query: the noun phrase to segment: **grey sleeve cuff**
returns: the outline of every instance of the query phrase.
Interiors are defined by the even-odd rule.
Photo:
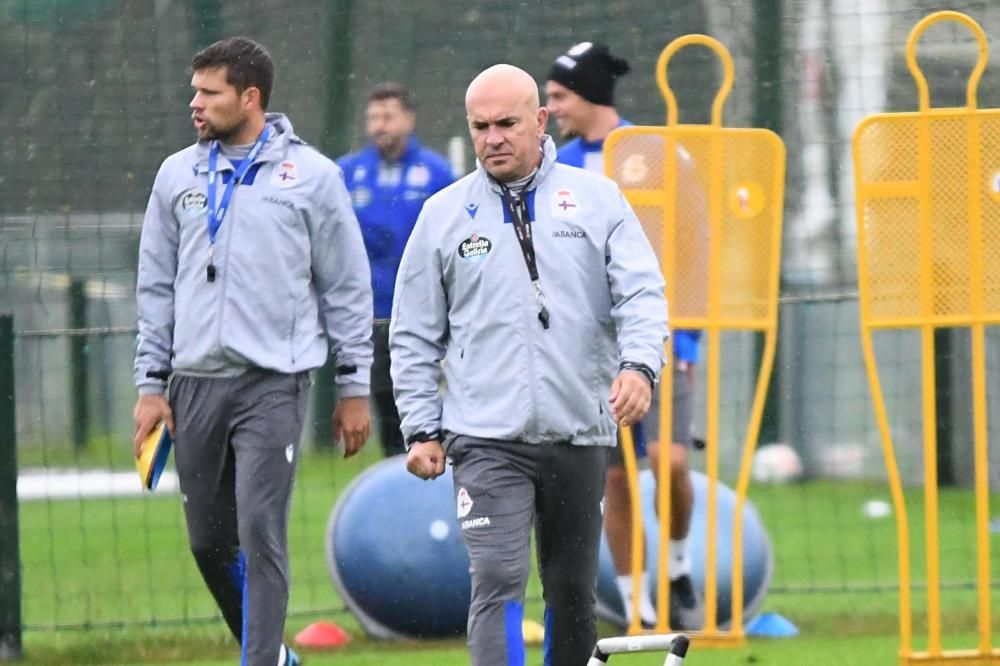
[[[370,388],[368,384],[356,383],[338,383],[336,388],[338,397],[348,398],[359,397],[367,397],[370,393]]]
[[[157,382],[155,383],[146,383],[138,386],[138,393],[140,396],[149,395],[165,395],[167,386],[166,382]]]

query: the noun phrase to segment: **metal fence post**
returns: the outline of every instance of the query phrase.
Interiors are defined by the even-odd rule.
[[[70,283],[69,294],[69,327],[71,331],[69,335],[70,393],[72,438],[77,451],[81,451],[88,446],[90,434],[90,378],[88,337],[74,331],[87,328],[87,309],[86,280],[75,279]]]
[[[783,123],[782,65],[783,61],[783,0],[753,0],[753,31],[755,38],[754,62],[755,78],[753,127],[769,129],[780,135]],[[769,382],[758,442],[763,443],[779,441],[781,418],[781,374],[783,352],[780,345],[776,352],[772,374]],[[763,336],[757,336],[755,357],[759,365],[763,357],[764,343]],[[779,322],[786,313],[779,308]]]
[[[939,486],[955,486],[956,480],[954,454],[957,442],[956,435],[959,429],[958,419],[960,415],[955,408],[956,404],[953,397],[957,385],[954,359],[958,347],[955,343],[959,330],[952,328],[939,328],[934,331],[935,365],[935,401],[937,434],[937,473]],[[971,438],[966,440],[971,445]],[[971,406],[971,401],[966,404]]]
[[[333,159],[349,151],[350,119],[351,31],[353,0],[328,0],[328,56],[325,125],[321,143],[324,153]],[[330,451],[334,446],[333,437],[332,416],[336,403],[336,359],[329,359],[327,363],[315,373],[313,390],[312,444],[315,449]]]
[[[0,661],[8,662],[20,660],[22,655],[21,586],[17,486],[16,429],[15,420],[14,337],[13,316],[9,314],[0,314]]]

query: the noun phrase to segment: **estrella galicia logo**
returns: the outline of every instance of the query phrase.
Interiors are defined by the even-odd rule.
[[[463,259],[469,261],[480,261],[492,250],[492,243],[488,238],[474,234],[461,242],[458,249],[458,255]]]
[[[193,216],[201,213],[205,211],[207,207],[207,196],[202,192],[195,190],[190,190],[183,195],[181,199],[181,208],[185,214]]]

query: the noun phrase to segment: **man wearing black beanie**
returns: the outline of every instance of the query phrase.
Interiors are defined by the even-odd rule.
[[[547,110],[556,120],[562,137],[573,139],[558,149],[557,160],[565,164],[604,174],[603,148],[605,139],[615,128],[632,124],[619,116],[614,106],[614,85],[617,78],[629,72],[628,61],[611,54],[607,45],[589,41],[576,44],[553,62],[546,84]],[[688,473],[687,450],[691,443],[694,368],[697,360],[700,331],[677,329],[672,334],[674,349],[672,427],[670,452],[671,482],[669,562],[671,627],[678,630],[699,630],[704,622],[704,608],[691,579],[692,566],[688,552],[687,541],[693,505],[693,488]],[[605,490],[604,525],[628,624],[632,621],[634,580],[631,570],[631,504],[620,439],[619,445],[610,452]],[[658,390],[654,390],[653,404],[647,417],[633,426],[638,457],[643,457],[647,450],[655,474],[659,469]],[[656,612],[651,603],[649,574],[644,567],[640,579],[639,617],[643,626],[652,627],[656,621]],[[682,164],[690,162],[691,156],[681,149]]]
[[[566,54],[559,56],[553,64],[548,79],[557,82],[574,91],[592,103],[607,106],[614,106],[613,87],[616,78],[629,72],[630,66],[626,60],[612,55],[605,44],[591,42],[582,42],[572,47]]]
[[[630,71],[629,62],[611,54],[607,45],[594,42],[580,42],[556,59],[551,68],[546,85],[547,107],[551,116],[555,118],[563,138],[576,137],[560,148],[558,154],[559,162],[603,173],[602,149],[604,139],[615,128],[629,123],[620,118],[614,107],[614,86],[616,79]]]

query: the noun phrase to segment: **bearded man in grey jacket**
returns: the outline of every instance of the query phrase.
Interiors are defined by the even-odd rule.
[[[357,453],[369,435],[370,420],[367,401],[372,353],[372,297],[369,268],[360,231],[339,167],[297,137],[285,115],[266,112],[273,82],[273,63],[265,48],[243,37],[216,42],[196,55],[192,63],[192,118],[199,142],[165,159],[155,180],[141,232],[137,288],[139,334],[134,373],[140,396],[134,411],[136,456],[148,432],[164,421],[175,439],[175,456],[192,552],[230,630],[242,646],[242,664],[257,666],[298,666],[298,657],[282,642],[290,579],[287,544],[288,518],[311,371],[335,357],[339,401],[333,417],[336,437],[344,439],[345,455]]]

